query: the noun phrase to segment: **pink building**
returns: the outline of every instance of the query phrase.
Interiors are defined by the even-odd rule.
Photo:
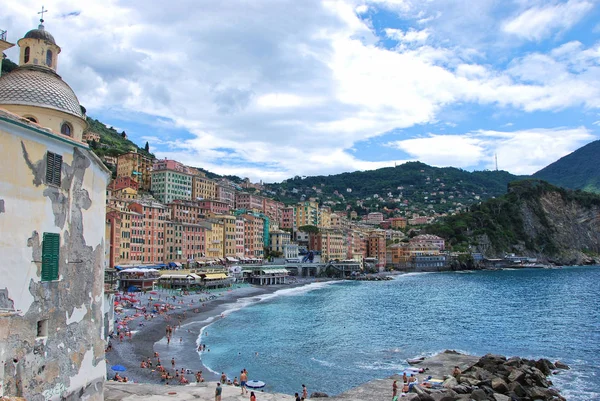
[[[245,253],[244,243],[245,229],[245,220],[241,217],[237,217],[235,227],[235,238],[236,242],[235,246],[236,252],[236,257],[244,257]]]
[[[244,223],[244,246],[245,256],[249,258],[257,258],[262,259],[264,254],[264,238],[263,236],[264,220],[261,218],[249,215],[243,215]]]
[[[229,214],[230,210],[231,210],[229,204],[226,202],[215,200],[203,200],[198,202],[200,208],[208,212],[219,214]]]
[[[258,211],[262,212],[263,208],[263,197],[247,193],[243,193],[239,192],[241,193],[236,193],[236,209],[244,209],[249,210]]]
[[[170,210],[170,220],[177,222],[184,222],[190,224],[195,224],[199,222],[203,217],[204,211],[201,207],[198,202],[183,200],[175,200],[167,205]]]
[[[144,232],[144,217],[141,213],[137,213],[133,211],[129,212],[131,228],[130,229],[130,248],[129,257],[130,255],[129,263],[132,264],[139,263],[142,261],[144,242],[143,238]]]
[[[206,229],[203,225],[171,221],[165,222],[165,243],[164,247],[165,261],[168,262],[187,263],[197,259],[203,256],[205,251],[205,239]]]
[[[281,228],[283,210],[285,206],[282,202],[276,201],[270,198],[263,198],[263,213],[269,217],[271,226],[276,225]]]
[[[445,241],[443,238],[430,234],[424,234],[422,235],[418,235],[410,239],[410,243],[416,243],[421,242],[429,244],[434,245],[442,252],[445,248]]]
[[[216,184],[216,199],[220,201],[228,204],[231,209],[235,208],[236,192],[234,189],[228,186],[220,184]]]
[[[296,221],[295,212],[295,208],[293,207],[284,207],[282,210],[282,217],[281,221],[280,228],[287,229],[293,229]]]
[[[153,201],[137,201],[130,204],[129,209],[142,215],[143,219],[143,227],[142,238],[143,242],[142,251],[142,263],[164,263],[164,226],[165,222],[170,216],[170,210],[160,203]]]
[[[153,171],[162,170],[168,170],[175,171],[183,173],[190,174],[190,168],[179,162],[174,160],[164,159],[160,160],[156,160],[153,165]]]

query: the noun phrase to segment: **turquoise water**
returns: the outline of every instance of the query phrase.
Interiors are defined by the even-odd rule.
[[[248,368],[250,378],[268,382],[267,390],[288,393],[299,391],[304,382],[309,390],[337,394],[372,379],[385,377],[400,371],[407,366],[405,359],[421,355],[430,355],[446,349],[454,349],[473,354],[493,353],[534,358],[559,359],[569,364],[572,370],[553,376],[552,380],[569,400],[600,400],[600,267],[573,267],[558,269],[537,269],[458,273],[407,274],[386,282],[343,282],[313,285],[309,288],[287,289],[265,298],[245,299],[240,305],[250,304],[209,325],[200,340],[212,351],[201,354],[202,362],[212,370],[237,377],[242,368]]]

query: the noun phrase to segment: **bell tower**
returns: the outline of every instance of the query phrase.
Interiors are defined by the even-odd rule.
[[[27,32],[24,37],[17,42],[20,49],[19,66],[23,66],[28,65],[48,68],[56,72],[58,56],[61,50],[50,33],[45,30],[44,24],[43,14],[48,11],[42,7],[42,11],[37,13],[42,15],[38,28]]]

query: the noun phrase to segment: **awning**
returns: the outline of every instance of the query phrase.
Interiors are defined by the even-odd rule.
[[[226,279],[227,277],[227,275],[223,273],[208,273],[205,275],[205,279],[207,280],[211,280]]]
[[[232,262],[238,262],[238,259],[236,259],[232,257],[227,256],[226,259],[227,261]]]
[[[170,267],[177,267],[177,265],[173,262],[169,262],[168,265]]]
[[[289,272],[285,269],[261,269],[261,272],[267,274],[286,274]]]
[[[120,266],[115,266],[114,268],[119,271],[123,270],[124,268]]]

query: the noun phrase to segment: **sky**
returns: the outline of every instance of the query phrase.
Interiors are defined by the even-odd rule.
[[[499,169],[516,174],[531,174],[600,136],[600,0],[199,0],[191,1],[122,0],[45,0],[45,26],[61,47],[57,71],[74,90],[88,115],[127,133],[140,147],[148,141],[152,152],[159,158],[169,158],[218,173],[248,177],[253,181],[278,182],[294,176],[328,175],[342,172],[381,168],[417,160],[438,167],[452,166],[468,170],[495,169],[495,155]],[[14,43],[39,22],[40,1],[7,1],[0,16],[0,29],[7,30],[8,40]],[[16,46],[5,53],[14,61],[19,60]]]

